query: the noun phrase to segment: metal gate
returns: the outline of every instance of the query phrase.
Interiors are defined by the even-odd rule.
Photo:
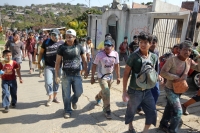
[[[169,52],[174,45],[180,43],[182,31],[183,23],[183,19],[156,19],[158,18],[154,19],[153,31],[153,35],[156,35],[158,38],[158,49],[160,53],[160,55],[162,55],[167,52]]]

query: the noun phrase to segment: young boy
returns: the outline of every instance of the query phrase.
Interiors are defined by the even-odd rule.
[[[2,105],[5,109],[4,111],[5,113],[9,112],[9,108],[10,104],[9,97],[11,93],[11,107],[15,108],[17,101],[17,83],[16,79],[15,70],[16,69],[17,74],[19,78],[21,84],[23,82],[21,76],[19,66],[17,62],[13,60],[12,59],[11,54],[12,56],[11,51],[7,50],[4,50],[3,53],[4,62],[3,60],[0,64],[1,75],[2,81]],[[9,90],[10,87],[10,92]]]
[[[129,124],[129,132],[132,133],[136,133],[136,132],[132,124],[133,119],[139,105],[141,105],[142,109],[144,110],[146,119],[145,126],[143,132],[143,133],[147,133],[149,128],[151,124],[156,125],[156,120],[157,116],[155,102],[151,92],[151,88],[148,89],[140,88],[136,82],[136,76],[140,71],[142,67],[142,61],[141,57],[143,60],[150,59],[152,66],[156,66],[155,65],[157,61],[157,56],[149,51],[150,46],[151,48],[152,42],[152,36],[147,33],[143,32],[141,32],[138,37],[139,41],[139,51],[135,52],[129,56],[125,69],[123,79],[123,96],[122,94],[123,101],[127,101],[129,99],[126,112],[125,119],[125,124]],[[127,84],[130,73],[131,72],[132,72],[131,78],[127,91]]]

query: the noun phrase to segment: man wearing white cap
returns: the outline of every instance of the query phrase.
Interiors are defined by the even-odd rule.
[[[56,62],[56,67],[55,65],[56,73],[56,82],[59,83],[60,81],[59,74],[59,70],[61,62],[63,59],[63,64],[62,68],[63,72],[62,77],[62,94],[64,106],[64,118],[70,118],[72,112],[71,105],[72,103],[72,107],[74,110],[77,109],[77,105],[76,104],[78,101],[78,99],[81,95],[83,93],[82,80],[80,73],[81,69],[81,64],[80,59],[81,57],[84,67],[85,73],[85,77],[86,79],[88,75],[87,71],[87,67],[86,58],[84,52],[83,47],[77,43],[76,38],[76,31],[72,29],[68,29],[66,32],[66,40],[64,44],[58,48]],[[71,86],[74,93],[71,97]]]
[[[64,42],[59,40],[60,33],[58,29],[53,29],[51,30],[50,39],[45,40],[42,45],[40,51],[38,59],[38,66],[39,70],[41,68],[40,63],[41,59],[44,58],[45,62],[44,74],[45,82],[45,86],[47,93],[47,94],[49,97],[49,99],[47,101],[46,106],[50,106],[52,101],[56,103],[60,103],[57,98],[57,94],[59,86],[60,85],[55,82],[55,65],[57,50],[60,45],[64,44]]]

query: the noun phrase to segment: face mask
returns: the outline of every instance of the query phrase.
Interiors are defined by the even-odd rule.
[[[8,61],[10,60],[6,57],[4,57],[5,62],[6,61]],[[11,58],[12,58],[12,57],[11,56]]]

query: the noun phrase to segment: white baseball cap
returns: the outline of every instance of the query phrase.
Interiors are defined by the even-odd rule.
[[[76,36],[76,31],[72,29],[68,29],[66,32],[66,34]]]

